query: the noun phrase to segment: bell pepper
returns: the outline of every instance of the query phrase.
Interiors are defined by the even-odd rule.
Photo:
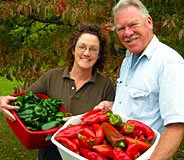
[[[117,129],[108,122],[102,122],[101,125],[104,131],[105,136],[108,141],[110,142],[113,147],[120,147],[124,148],[125,146],[124,140],[124,136],[121,134],[120,133]]]
[[[85,127],[80,124],[76,124],[76,125],[69,126],[59,131],[57,135],[56,136],[56,141],[57,139],[57,138],[61,137],[70,138],[68,139],[77,138],[78,137],[78,133],[82,130],[83,130],[83,128]]]
[[[138,158],[139,155],[140,157],[140,152],[139,152],[137,144],[132,144],[128,145],[128,146],[125,152],[128,156],[134,160],[134,159]]]
[[[128,136],[124,136],[125,143],[128,145],[135,144],[137,144],[138,150],[138,151],[143,152],[144,152],[149,149],[152,145],[151,143],[148,143],[140,141],[136,139],[134,139]]]
[[[121,148],[117,147],[118,148],[114,148],[113,153],[113,160],[132,160]]]
[[[97,152],[98,152],[103,155],[110,158],[113,158],[113,153],[112,155],[113,151],[113,147],[111,145],[107,144],[99,144],[101,145],[96,145],[92,146],[92,149],[96,151]]]
[[[67,138],[63,137],[59,137],[58,136],[57,141],[63,145],[67,148],[71,150],[72,151],[77,152],[78,150],[78,149],[77,145]]]
[[[79,151],[82,155],[83,156],[88,159],[91,160],[108,160],[108,158],[107,158],[103,155],[97,152],[93,151],[92,151],[89,149],[84,148],[80,148]]]
[[[120,129],[122,128],[123,124],[121,117],[117,114],[112,114],[109,118],[110,123],[115,127],[115,128]]]
[[[152,129],[150,127],[143,123],[139,121],[135,120],[128,120],[127,123],[131,125],[133,125],[135,130],[141,130],[146,137],[146,138],[148,141],[152,141],[154,138],[154,133]]]
[[[104,137],[104,132],[102,126],[98,124],[93,124],[92,127],[92,129],[95,134],[95,140],[96,138],[95,143],[96,145],[101,143],[103,141]]]

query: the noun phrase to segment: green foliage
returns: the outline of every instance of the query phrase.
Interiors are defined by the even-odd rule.
[[[107,35],[109,42],[109,52],[107,56],[107,60],[103,74],[112,77],[114,82],[117,77],[119,67],[124,56],[125,51],[118,39],[116,33],[111,30],[113,20],[111,11],[116,2],[115,0],[67,0],[63,1],[59,0],[28,0],[24,1],[0,1],[0,59],[0,76],[6,76],[7,79],[11,80],[15,77],[17,81],[21,81],[24,82],[24,87],[28,86],[34,82],[37,78],[49,69],[59,66],[63,66],[67,64],[66,58],[68,45],[67,41],[69,36],[73,31],[74,27],[79,23],[87,21],[98,24]],[[183,0],[142,0],[149,10],[154,22],[154,31],[161,41],[167,44],[178,51],[183,57],[184,55],[184,10],[183,11],[184,5]]]

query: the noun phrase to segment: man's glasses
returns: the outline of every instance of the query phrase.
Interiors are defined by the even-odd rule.
[[[78,50],[78,51],[83,52],[84,52],[88,49],[90,53],[94,55],[98,53],[99,52],[99,48],[95,47],[88,47],[84,44],[77,44],[76,46]]]

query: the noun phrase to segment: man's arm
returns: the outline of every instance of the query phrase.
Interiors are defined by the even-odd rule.
[[[170,124],[166,126],[162,134],[161,135],[159,142],[155,150],[151,156],[150,160],[169,160],[175,154],[181,143],[184,135],[184,123],[172,123],[174,124]]]

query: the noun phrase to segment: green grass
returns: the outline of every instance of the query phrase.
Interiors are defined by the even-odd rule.
[[[0,160],[36,160],[37,158],[37,150],[29,149],[25,148],[14,134],[13,132],[7,123],[4,115],[2,114],[0,114],[0,153]],[[0,77],[0,96],[5,95],[13,94],[14,90],[13,88],[16,86],[20,85],[22,84],[15,81],[12,81],[14,82],[9,81],[2,77]]]

